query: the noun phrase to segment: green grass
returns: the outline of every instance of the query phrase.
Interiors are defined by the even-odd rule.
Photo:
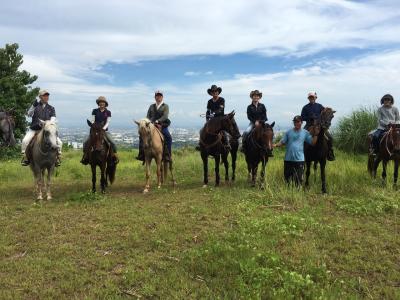
[[[329,194],[325,196],[320,193],[320,183],[312,178],[310,191],[304,192],[287,188],[283,182],[283,153],[278,151],[267,167],[267,183],[264,190],[249,187],[243,157],[239,156],[237,182],[216,187],[202,188],[202,166],[199,154],[187,148],[175,151],[175,170],[178,186],[174,189],[169,183],[157,191],[153,172],[153,184],[149,194],[142,194],[144,183],[144,167],[134,160],[134,152],[122,151],[115,184],[109,188],[104,196],[90,193],[91,182],[90,168],[79,165],[80,153],[72,151],[66,152],[58,176],[54,178],[53,193],[54,200],[35,203],[32,176],[29,169],[20,167],[17,159],[1,161],[0,176],[0,299],[30,298],[92,299],[97,298],[223,299],[374,298],[400,298],[400,249],[399,192],[391,188],[393,165],[389,166],[388,187],[382,187],[379,180],[372,182],[366,171],[366,157],[349,155],[339,152],[336,161],[328,164],[327,173]],[[214,183],[214,175],[210,171],[210,183]]]

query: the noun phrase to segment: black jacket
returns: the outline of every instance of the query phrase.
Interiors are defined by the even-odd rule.
[[[47,104],[43,107],[44,106],[40,103],[39,103],[35,105],[35,107],[34,112],[32,118],[30,129],[35,130],[40,130],[41,128],[40,120],[46,121],[51,119],[51,117],[56,117],[56,115],[54,107],[48,104]]]
[[[264,122],[268,120],[267,118],[267,114],[265,105],[262,103],[258,103],[257,108],[252,102],[247,108],[247,116],[249,120],[253,123],[254,123],[257,121],[259,121]]]
[[[213,114],[214,117],[222,116],[224,115],[225,101],[225,99],[221,97],[220,97],[216,100],[218,101],[213,101],[213,99],[210,99],[207,104],[206,120],[209,120]]]

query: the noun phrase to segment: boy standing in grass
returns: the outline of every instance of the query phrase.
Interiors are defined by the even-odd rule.
[[[300,187],[302,184],[304,169],[304,142],[307,142],[308,144],[315,145],[317,141],[318,136],[318,132],[314,132],[314,136],[312,136],[308,130],[302,128],[302,116],[295,116],[293,119],[294,127],[286,132],[281,141],[273,145],[273,147],[281,147],[282,145],[286,145],[286,150],[284,162],[284,175],[286,183],[290,184],[293,180],[296,187]]]

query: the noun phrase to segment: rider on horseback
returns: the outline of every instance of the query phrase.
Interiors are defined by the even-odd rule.
[[[97,109],[93,109],[91,119],[91,123],[95,123],[102,124],[105,131],[105,138],[110,145],[111,145],[113,158],[115,164],[117,164],[119,161],[117,154],[117,148],[115,143],[109,131],[108,130],[109,124],[111,120],[111,112],[105,107],[108,107],[108,102],[104,96],[100,96],[96,101],[98,108]],[[83,150],[83,156],[81,160],[81,164],[87,165],[89,162],[90,143],[89,136],[84,143]]]
[[[318,120],[319,116],[320,116],[322,111],[325,107],[319,103],[316,103],[317,95],[318,94],[314,91],[308,93],[308,97],[309,103],[302,108],[301,114],[302,120],[306,122],[305,126],[303,127],[307,130],[312,125],[313,125],[314,120]],[[335,159],[335,158],[333,150],[333,138],[327,129],[325,133],[325,134],[327,138],[328,149],[328,153],[327,160],[332,161],[336,160]]]
[[[212,85],[207,91],[208,94],[212,96],[212,98],[208,100],[207,104],[206,119],[208,121],[213,118],[216,117],[224,116],[225,100],[224,98],[219,96],[222,91],[222,88],[215,85]],[[230,149],[229,140],[227,133],[223,130],[223,143],[225,148]],[[200,151],[200,146],[197,146],[196,149]]]
[[[376,155],[379,151],[379,145],[381,140],[383,136],[387,130],[387,126],[390,124],[399,124],[400,122],[399,111],[397,107],[393,106],[394,102],[393,95],[387,94],[382,97],[380,102],[382,106],[377,110],[378,122],[378,128],[374,132],[372,138],[372,147],[370,147],[370,151],[372,155]]]
[[[56,115],[55,108],[48,104],[49,96],[49,92],[45,90],[41,90],[39,93],[39,99],[35,99],[28,111],[27,116],[32,118],[31,124],[22,141],[21,146],[22,157],[21,164],[23,166],[29,166],[30,162],[25,152],[31,141],[36,134],[42,129],[41,124],[41,120],[44,121],[50,120],[56,122]],[[61,165],[61,160],[62,142],[57,135],[57,140],[58,152],[57,159],[55,165],[57,167]]]
[[[262,93],[256,90],[250,92],[250,98],[252,99],[252,103],[247,107],[247,116],[250,122],[247,128],[242,135],[242,147],[241,152],[245,152],[247,144],[247,138],[250,133],[256,125],[260,123],[264,123],[268,120],[267,115],[267,111],[264,104],[259,102],[262,97]],[[268,153],[269,158],[273,156],[272,153]]]
[[[172,122],[168,119],[169,111],[169,107],[163,100],[163,93],[159,90],[155,92],[155,103],[150,106],[147,113],[147,118],[161,131],[163,135],[165,140],[164,145],[164,151],[163,160],[170,161],[171,157],[172,145],[172,138],[168,128]],[[146,160],[145,159],[142,139],[139,139],[139,153],[136,159],[142,161]]]

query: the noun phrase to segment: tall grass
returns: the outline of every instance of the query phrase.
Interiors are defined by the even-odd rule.
[[[367,137],[368,133],[376,127],[378,122],[377,118],[376,107],[362,107],[350,113],[351,114],[340,119],[338,125],[334,131],[335,142],[335,146],[340,149],[346,152],[351,153],[366,153],[368,146]]]

